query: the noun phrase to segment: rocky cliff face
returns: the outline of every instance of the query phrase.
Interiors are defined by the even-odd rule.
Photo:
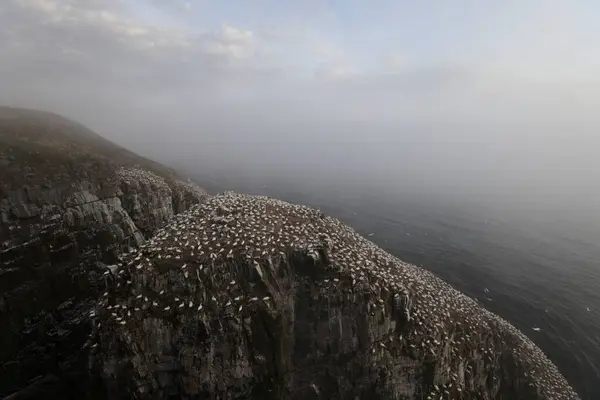
[[[105,275],[120,253],[139,246],[160,227],[177,213],[205,200],[207,194],[194,184],[180,179],[174,172],[161,165],[138,156],[107,141],[84,127],[56,115],[29,110],[0,108],[0,323],[3,327],[0,337],[0,397],[19,390],[12,398],[79,398],[87,383],[87,355],[80,350],[89,333],[89,310],[105,287]]]
[[[175,218],[137,251],[124,256],[109,272],[105,290],[90,315],[94,328],[84,351],[89,351],[91,374],[101,378],[90,386],[90,397],[117,399],[542,399],[575,399],[579,398],[550,361],[524,334],[431,274],[391,256],[338,221],[312,209],[265,198],[228,193],[214,197]]]
[[[545,355],[521,332],[427,272],[391,256],[338,221],[315,210],[267,198],[229,193],[209,198],[197,185],[180,180],[173,171],[115,146],[81,126],[57,116],[25,110],[0,108],[0,324],[0,396],[11,400],[60,398],[89,399],[565,399],[579,398]]]

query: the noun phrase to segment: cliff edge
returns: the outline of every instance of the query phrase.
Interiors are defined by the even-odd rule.
[[[578,399],[575,392],[537,346],[516,328],[426,271],[396,259],[337,220],[316,210],[264,197],[226,193],[211,198],[174,218],[139,249],[124,256],[109,271],[105,290],[89,315],[94,327],[85,348],[91,354],[92,375],[99,378],[89,388],[97,398],[130,399]]]
[[[87,384],[87,357],[81,350],[90,330],[87,315],[102,289],[102,277],[119,254],[139,246],[173,216],[206,199],[206,192],[162,165],[139,156],[112,143],[79,124],[52,113],[0,106],[0,323],[3,328],[0,334],[0,398],[17,391],[11,398],[77,398]]]

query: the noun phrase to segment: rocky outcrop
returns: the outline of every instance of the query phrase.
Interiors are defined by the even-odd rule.
[[[0,396],[9,399],[397,399],[573,399],[579,398],[550,361],[524,334],[426,271],[398,260],[338,221],[316,210],[267,198],[228,193],[210,198],[192,182],[181,180],[172,170],[124,150],[77,124],[55,115],[20,109],[0,108],[0,324]]]
[[[79,398],[87,383],[87,356],[80,350],[89,333],[89,311],[105,288],[104,275],[119,254],[139,246],[160,227],[177,213],[205,200],[207,194],[193,183],[181,180],[174,171],[121,148],[106,140],[78,124],[53,114],[21,109],[0,108],[0,324],[4,327],[0,333],[0,398],[18,390],[11,398]]]
[[[428,272],[398,260],[335,219],[313,209],[266,198],[228,193],[214,197],[176,217],[138,250],[122,257],[107,276],[107,288],[89,315],[94,328],[84,351],[89,351],[92,374],[101,378],[90,387],[90,397],[117,399],[529,399],[578,399],[577,395],[546,356],[522,333]]]

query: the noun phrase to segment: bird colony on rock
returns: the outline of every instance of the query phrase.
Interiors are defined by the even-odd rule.
[[[552,399],[574,399],[578,397],[555,367],[529,339],[509,323],[484,309],[473,300],[457,291],[429,272],[404,262],[389,254],[336,219],[326,216],[318,210],[265,197],[227,192],[213,197],[174,218],[138,251],[125,255],[119,264],[107,270],[107,289],[91,315],[99,331],[114,330],[125,332],[145,318],[168,318],[183,314],[203,319],[206,313],[243,316],[262,310],[268,312],[278,308],[277,294],[264,289],[260,290],[221,271],[220,266],[236,260],[245,260],[246,269],[254,267],[260,275],[267,268],[274,268],[293,253],[302,252],[316,261],[327,257],[327,265],[335,271],[334,278],[327,278],[317,284],[334,289],[367,287],[380,296],[367,306],[370,311],[394,307],[400,309],[409,328],[379,343],[372,351],[385,351],[387,347],[401,346],[404,352],[418,359],[424,357],[450,357],[458,361],[446,375],[440,378],[423,397],[429,399],[465,397],[473,389],[466,384],[471,368],[467,358],[477,353],[486,364],[492,365],[508,353],[520,360],[529,371],[526,375],[527,382],[542,396]],[[160,286],[158,278],[162,274],[171,274],[177,283],[172,287]],[[93,335],[88,345],[96,349],[103,344]],[[212,292],[198,289],[202,285],[224,289]],[[140,178],[131,170],[128,174],[132,180]]]

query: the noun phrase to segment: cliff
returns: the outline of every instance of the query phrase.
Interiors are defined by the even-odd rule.
[[[111,268],[105,281],[106,289],[89,315],[94,328],[84,349],[89,352],[92,375],[99,378],[89,386],[90,397],[117,399],[553,399],[578,399],[574,391],[542,352],[522,333],[428,272],[398,260],[335,219],[313,209],[268,198],[228,193],[216,196],[178,216],[134,252],[125,255]]]
[[[18,390],[12,398],[77,398],[87,386],[87,355],[81,351],[90,329],[87,315],[101,292],[107,266],[114,263],[118,254],[138,247],[160,227],[176,214],[206,199],[206,193],[195,184],[182,180],[174,171],[119,147],[77,123],[53,114],[30,110],[0,107],[0,323],[3,328],[0,334],[0,398]]]

